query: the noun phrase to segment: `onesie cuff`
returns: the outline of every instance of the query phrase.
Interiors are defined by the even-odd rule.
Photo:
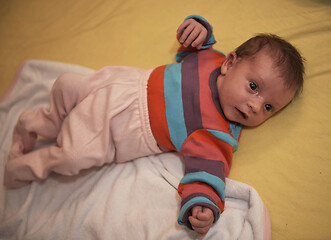
[[[183,225],[187,228],[191,230],[193,230],[191,223],[190,223],[188,218],[192,215],[192,211],[193,207],[198,206],[207,207],[212,210],[212,211],[214,215],[214,222],[215,222],[219,219],[221,212],[221,211],[216,205],[216,204],[205,196],[201,195],[197,195],[190,198],[187,198],[182,201],[180,213],[178,219],[178,224]]]
[[[221,213],[224,209],[224,203],[225,199],[224,192],[224,182],[219,178],[213,175],[203,171],[201,172],[194,172],[186,174],[180,182],[178,189],[178,194],[182,197],[181,208],[180,213],[178,217],[178,223],[185,226],[189,229],[193,229],[191,225],[188,218],[192,215],[192,208],[196,206],[200,206],[207,207],[211,209],[214,215],[214,223],[219,219]]]

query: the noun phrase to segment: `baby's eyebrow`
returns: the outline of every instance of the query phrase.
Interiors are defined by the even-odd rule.
[[[265,87],[265,82],[264,78],[263,78],[261,73],[259,72],[260,70],[255,68],[254,70],[254,68],[250,70],[254,73],[251,78],[251,79],[255,81],[259,84],[259,87]]]
[[[265,87],[265,79],[258,74],[257,79],[259,83],[259,86],[263,88]]]
[[[280,102],[278,101],[282,99],[278,98],[275,98],[277,99],[273,99],[270,104],[275,112],[277,112],[286,106],[286,105],[283,107],[282,107]]]

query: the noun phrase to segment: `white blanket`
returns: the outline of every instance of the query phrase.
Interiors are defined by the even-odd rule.
[[[179,212],[180,200],[176,189],[180,180],[183,176],[183,166],[180,157],[175,153],[166,153],[155,156],[146,157],[122,164],[115,164],[83,171],[77,176],[69,177],[54,174],[43,183],[34,183],[21,189],[13,190],[7,190],[3,185],[3,174],[8,152],[10,147],[12,130],[21,112],[27,108],[34,108],[48,105],[48,95],[53,82],[61,73],[70,71],[86,74],[94,70],[68,64],[44,61],[32,60],[23,63],[15,78],[11,89],[0,103],[0,199],[0,239],[52,239],[56,240],[63,239],[175,239],[241,239],[245,240],[254,239],[270,239],[270,225],[268,212],[261,199],[253,187],[226,178],[225,198],[225,209],[220,219],[210,230],[206,236],[202,237],[177,224],[177,216]],[[53,144],[44,142],[40,144]]]

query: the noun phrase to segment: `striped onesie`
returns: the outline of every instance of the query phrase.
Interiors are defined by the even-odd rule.
[[[232,160],[232,152],[237,149],[241,127],[227,121],[222,112],[219,101],[216,81],[225,56],[221,53],[210,48],[215,42],[210,24],[200,16],[190,16],[198,21],[208,29],[207,40],[200,51],[189,51],[182,46],[176,57],[177,63],[161,66],[153,70],[146,70],[128,67],[112,66],[105,67],[88,76],[71,73],[64,74],[55,81],[50,94],[50,108],[28,109],[22,113],[14,129],[13,142],[6,165],[4,181],[6,186],[12,188],[21,187],[33,181],[43,180],[52,172],[67,175],[77,175],[80,170],[116,161],[120,163],[140,157],[168,151],[177,151],[182,155],[185,165],[185,175],[179,184],[178,191],[182,199],[181,209],[178,220],[179,224],[191,228],[188,218],[191,210],[196,205],[208,207],[212,210],[216,222],[224,208],[224,193],[225,177],[228,175]],[[56,139],[56,145],[33,149],[38,135],[50,139]]]
[[[229,173],[232,160],[232,152],[236,150],[242,127],[226,121],[220,105],[216,83],[217,78],[220,73],[220,67],[226,58],[222,53],[211,49],[211,45],[215,43],[211,28],[206,20],[198,16],[190,16],[204,25],[208,30],[208,37],[203,46],[205,50],[190,52],[182,46],[176,57],[177,63],[158,67],[152,72],[148,83],[148,103],[151,128],[154,136],[160,148],[165,151],[177,151],[181,153],[185,166],[185,176],[179,184],[178,191],[182,199],[180,215],[178,219],[179,223],[191,228],[188,218],[192,207],[197,205],[209,207],[213,211],[215,222],[224,208],[224,194],[225,178]]]

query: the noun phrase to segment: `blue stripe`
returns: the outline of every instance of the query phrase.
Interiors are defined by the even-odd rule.
[[[209,185],[214,188],[217,192],[222,201],[226,200],[225,199],[224,193],[225,183],[219,178],[206,172],[202,171],[201,172],[197,172],[191,173],[186,174],[182,179],[180,183],[186,184],[188,183],[199,182],[197,181],[203,182]]]
[[[199,15],[193,15],[195,14],[191,15],[185,18],[185,20],[187,20],[191,18],[203,20],[205,22],[209,24],[207,20],[201,16]]]
[[[215,206],[219,211],[217,215],[217,220],[218,220],[220,216],[220,212],[221,212],[217,206],[211,201],[208,199],[204,197],[198,196],[200,197],[196,197],[190,200],[182,206],[182,207],[179,214],[178,218],[178,222],[180,225],[184,225],[183,221],[183,217],[186,211],[190,209],[194,204],[198,204],[205,203]]]
[[[182,96],[181,75],[181,63],[176,64],[171,64],[166,66],[164,74],[164,93],[165,97],[166,117],[169,130],[170,137],[172,142],[179,152],[183,143],[187,137],[187,132],[184,117]]]
[[[237,150],[238,146],[238,144],[239,144],[237,140],[233,138],[230,134],[226,133],[220,131],[207,129],[208,133],[209,132],[219,139],[229,144],[233,147],[233,152]]]
[[[238,141],[239,136],[242,128],[241,125],[237,125],[230,123],[231,134],[232,134],[234,138]]]

